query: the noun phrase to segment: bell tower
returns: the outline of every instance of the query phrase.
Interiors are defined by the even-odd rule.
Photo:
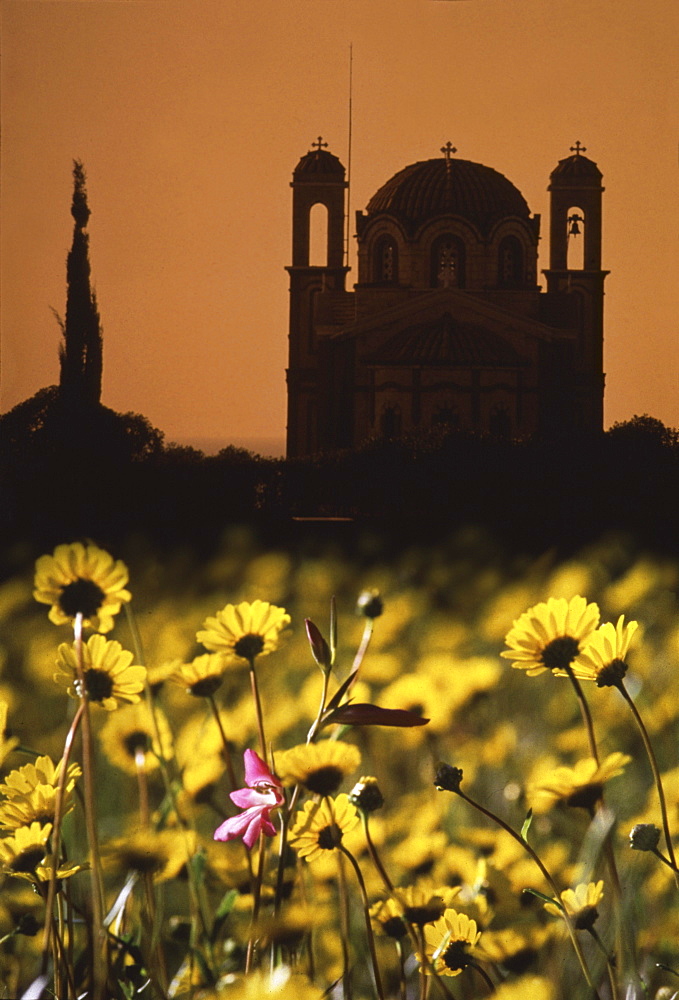
[[[571,149],[571,155],[560,161],[550,176],[550,268],[544,271],[547,281],[547,292],[563,300],[563,311],[573,316],[576,333],[573,362],[574,372],[572,409],[576,428],[588,431],[601,431],[603,427],[604,372],[603,367],[603,315],[604,281],[608,271],[602,270],[602,174],[594,162],[582,154],[587,150],[579,141]]]
[[[288,457],[313,453],[319,447],[318,426],[323,403],[322,388],[325,376],[322,347],[315,325],[317,297],[320,293],[344,292],[346,275],[349,269],[344,260],[345,192],[347,185],[344,166],[328,149],[320,136],[306,155],[302,157],[293,173],[292,188],[292,265],[286,268],[290,276],[289,344],[287,376],[288,391],[287,450]],[[312,243],[316,256],[312,257]]]

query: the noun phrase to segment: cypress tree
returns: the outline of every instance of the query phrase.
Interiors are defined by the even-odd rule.
[[[96,299],[90,283],[89,238],[86,229],[90,214],[87,199],[84,168],[81,162],[74,161],[73,173],[74,185],[71,213],[74,219],[73,241],[67,260],[67,292],[66,317],[63,326],[63,343],[60,347],[60,390],[63,401],[73,406],[96,406],[100,403],[103,362],[103,339]]]

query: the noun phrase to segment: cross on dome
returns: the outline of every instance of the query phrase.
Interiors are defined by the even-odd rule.
[[[576,145],[570,147],[570,150],[576,154],[576,156],[579,156],[581,152],[585,152],[587,147],[582,146],[579,140],[574,144]]]
[[[320,151],[324,148],[328,148],[328,143],[322,141],[322,137],[320,135],[316,141],[312,143],[312,147]]]
[[[444,155],[447,162],[450,160],[452,154],[457,152],[456,146],[455,148],[449,140],[445,146],[441,147],[441,151]]]

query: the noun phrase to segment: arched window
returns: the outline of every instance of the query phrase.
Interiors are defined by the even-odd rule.
[[[401,416],[400,407],[393,405],[386,405],[382,411],[380,421],[380,427],[381,435],[386,438],[395,438],[399,436],[401,432]]]
[[[489,429],[491,435],[498,440],[503,441],[508,441],[511,436],[511,418],[507,406],[503,404],[496,404],[492,409],[490,414]]]
[[[516,236],[511,235],[502,239],[498,252],[498,286],[505,288],[520,288],[524,282],[524,258],[522,245]]]
[[[324,204],[317,202],[310,208],[309,225],[309,265],[326,267],[328,263],[328,210]]]
[[[434,413],[432,420],[432,425],[438,427],[449,429],[457,429],[460,425],[459,412],[452,406],[440,406]]]
[[[567,269],[572,270],[582,270],[584,266],[585,224],[584,212],[579,207],[573,207],[568,210],[567,217]]]
[[[375,245],[373,263],[373,280],[377,283],[398,283],[398,249],[395,241],[389,234],[380,238]]]
[[[446,234],[436,238],[432,244],[431,259],[431,287],[454,287],[461,288],[465,287],[465,253],[463,241],[451,234]]]

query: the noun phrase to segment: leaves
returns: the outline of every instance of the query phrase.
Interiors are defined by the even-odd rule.
[[[405,728],[426,725],[430,720],[413,712],[400,709],[389,709],[366,703],[347,703],[332,710],[323,720],[323,725],[337,724],[358,726],[367,725],[375,725]]]

